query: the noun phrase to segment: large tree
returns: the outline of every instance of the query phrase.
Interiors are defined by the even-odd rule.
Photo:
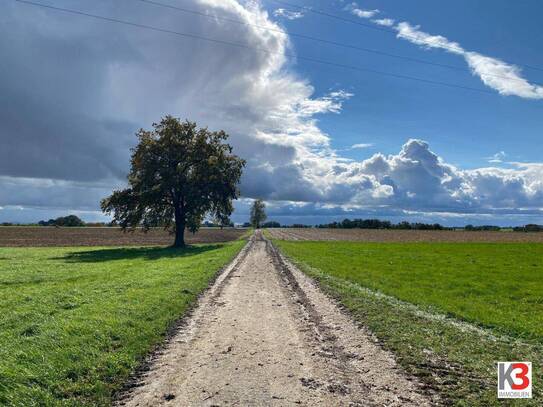
[[[157,124],[153,124],[154,130],[150,131],[141,129],[137,134],[140,142],[132,149],[131,168],[128,178],[129,187],[123,190],[114,191],[112,195],[101,202],[102,210],[107,214],[113,214],[113,218],[124,230],[142,226],[145,232],[152,226],[161,226],[175,233],[175,247],[185,246],[184,235],[185,227],[192,232],[196,232],[207,213],[217,219],[226,220],[233,211],[232,200],[239,197],[238,185],[245,162],[232,153],[232,147],[225,142],[229,136],[223,131],[213,132],[205,128],[198,128],[195,123],[187,121],[182,122],[178,119],[167,115]]]
[[[259,229],[261,225],[267,218],[265,211],[265,203],[260,199],[258,199],[253,202],[251,209],[250,218],[251,225],[255,228]]]

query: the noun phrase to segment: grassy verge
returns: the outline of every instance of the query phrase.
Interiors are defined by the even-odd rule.
[[[169,327],[184,313],[221,267],[230,261],[244,245],[243,240],[229,243],[193,246],[183,250],[164,248],[0,248],[0,371],[0,405],[94,405],[108,405],[114,392],[119,389],[149,351],[163,339]]]
[[[468,244],[408,243],[298,242],[276,241],[275,243],[307,273],[316,279],[326,291],[339,299],[352,313],[355,318],[370,328],[383,345],[395,353],[401,365],[409,372],[416,375],[432,389],[440,394],[445,404],[464,406],[513,405],[542,405],[543,361],[542,327],[543,307],[543,265],[543,244]],[[534,363],[534,399],[530,401],[499,402],[496,397],[496,361],[526,360]]]

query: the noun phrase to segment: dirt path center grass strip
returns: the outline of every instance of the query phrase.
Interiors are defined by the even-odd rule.
[[[160,248],[0,248],[0,371],[0,405],[109,405],[113,393],[118,390],[142,359],[164,336],[171,324],[178,320],[220,269],[236,255],[245,242],[236,241],[229,243],[200,245],[181,250]]]
[[[499,403],[496,397],[496,361],[526,360],[534,363],[534,399],[521,405],[542,405],[543,349],[541,330],[543,287],[543,271],[541,263],[543,244],[448,244],[424,243],[419,244],[330,242],[296,242],[274,241],[305,272],[315,278],[326,291],[340,300],[360,322],[369,328],[384,345],[395,353],[399,361],[407,371],[418,376],[434,391],[438,392],[447,404],[465,406],[508,405],[507,401]],[[464,329],[453,321],[466,321],[481,329]],[[427,318],[431,313],[449,316],[448,318]],[[402,306],[403,301],[418,306]]]

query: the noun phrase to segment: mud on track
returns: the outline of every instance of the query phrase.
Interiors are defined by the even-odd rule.
[[[172,244],[174,239],[172,235],[160,228],[154,228],[145,233],[138,230],[132,233],[123,233],[120,228],[110,227],[67,227],[63,228],[47,227],[32,227],[28,226],[16,227],[0,227],[0,247],[35,247],[58,246],[148,246],[159,245],[164,246]],[[202,228],[195,235],[187,231],[185,237],[188,244],[204,243],[215,243],[231,241],[237,239],[247,232],[247,229],[227,228],[222,230],[218,228]]]
[[[475,231],[471,232],[463,231],[445,231],[403,230],[382,230],[360,229],[330,229],[308,228],[303,229],[288,228],[268,229],[273,239],[288,240],[317,241],[352,241],[375,242],[505,242],[539,242],[543,243],[543,233],[539,232],[528,233],[507,231]]]
[[[406,376],[397,366],[392,356],[377,345],[368,333],[358,327],[302,273],[286,261],[267,240],[258,232],[233,262],[220,276],[215,283],[200,299],[198,307],[160,353],[152,360],[150,369],[140,380],[139,384],[122,397],[118,405],[135,406],[219,406],[246,405],[361,406],[383,405],[394,406],[422,406],[431,404],[429,396],[423,394],[421,386],[414,378]]]

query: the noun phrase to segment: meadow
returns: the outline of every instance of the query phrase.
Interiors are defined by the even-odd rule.
[[[212,281],[218,270],[230,261],[243,246],[244,241],[239,240],[234,242],[197,245],[180,250],[156,247],[116,247],[0,248],[0,376],[0,405],[79,405],[109,405],[115,395],[154,347],[162,342],[168,331],[194,303],[199,293]]]
[[[296,241],[274,240],[275,244],[303,270],[317,280],[323,289],[343,303],[359,321],[369,328],[383,345],[393,351],[405,369],[421,378],[431,391],[438,392],[449,405],[494,405],[498,403],[495,393],[496,383],[496,361],[526,360],[534,362],[535,398],[532,405],[540,405],[543,375],[540,369],[543,359],[543,243],[453,243],[423,242],[411,243],[327,241]]]

